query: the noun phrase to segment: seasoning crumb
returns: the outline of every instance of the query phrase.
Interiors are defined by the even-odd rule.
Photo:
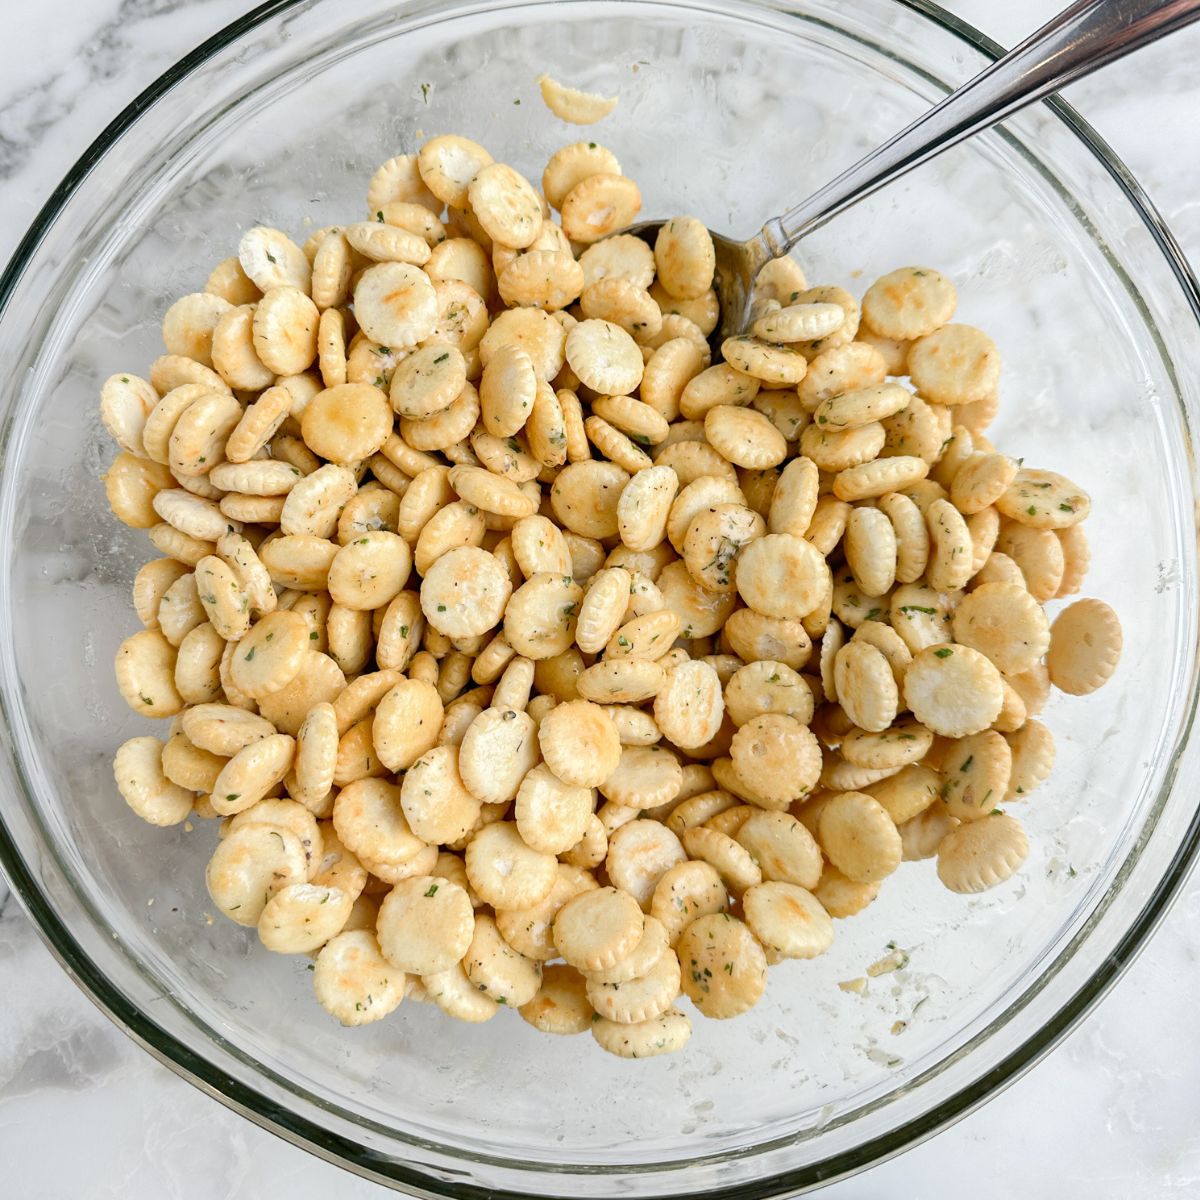
[[[902,969],[908,965],[909,959],[907,952],[897,948],[893,945],[890,952],[867,967],[867,975],[873,978]]]

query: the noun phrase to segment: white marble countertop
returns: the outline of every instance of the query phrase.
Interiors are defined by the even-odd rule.
[[[191,1088],[133,1045],[78,993],[41,944],[17,904],[10,899],[0,907],[0,1149],[5,1178],[0,1193],[18,1200],[57,1200],[70,1194],[89,1200],[254,1200],[282,1195],[294,1200],[383,1200],[386,1191],[335,1169],[272,1137]],[[1200,1196],[1200,1024],[1195,1017],[1194,988],[1200,965],[1200,878],[1195,878],[1144,953],[1103,1004],[1047,1059],[987,1106],[908,1154],[822,1193],[842,1200],[921,1198],[967,1187],[976,1200],[1047,1200],[1085,1195],[1097,1200]],[[66,169],[112,116],[173,61],[251,6],[249,0],[40,0],[36,5],[5,6],[5,69],[0,74],[0,262],[8,258],[27,224]],[[1200,162],[1200,34],[1197,27],[1072,89],[1070,97],[1116,149],[1158,203],[1193,261],[1200,261],[1200,212],[1194,163]],[[1058,0],[943,0],[949,8],[1010,45],[1056,10]]]

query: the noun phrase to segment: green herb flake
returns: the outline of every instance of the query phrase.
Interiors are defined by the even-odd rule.
[[[1030,505],[1026,510],[1027,514],[1031,516],[1036,516],[1037,513],[1037,509],[1035,505]]]
[[[943,659],[953,655],[953,650],[948,647],[942,647],[934,651],[935,656]]]
[[[314,630],[315,631],[310,632],[309,637],[310,640],[319,640],[319,632]]]
[[[424,898],[431,898],[436,895],[439,885],[435,883],[430,885],[424,894]]]
[[[422,83],[420,86],[425,105],[429,103],[429,94],[432,86],[428,83]]]

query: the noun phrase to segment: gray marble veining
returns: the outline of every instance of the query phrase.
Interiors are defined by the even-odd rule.
[[[42,946],[16,902],[0,903],[0,1151],[5,1163],[4,1194],[26,1200],[56,1200],[68,1194],[98,1200],[255,1200],[282,1195],[295,1199],[383,1200],[385,1193],[269,1136],[185,1084],[135,1046],[85,1001]],[[1200,1080],[1200,1025],[1195,1020],[1191,985],[1200,967],[1200,881],[1194,880],[1146,951],[1102,1006],[1043,1063],[980,1111],[916,1150],[824,1193],[839,1200],[891,1200],[968,1186],[978,1200],[1086,1195],[1102,1200],[1200,1196],[1200,1139],[1195,1120]],[[0,76],[0,258],[7,258],[30,220],[71,162],[121,107],[168,65],[250,6],[249,0],[42,0],[6,16],[6,65]],[[1200,206],[1192,178],[1200,153],[1200,77],[1196,74],[1200,29],[1154,48],[1073,89],[1070,96],[1122,155],[1162,208],[1186,250],[1200,260]],[[948,7],[1006,44],[1016,40],[1056,8],[1054,0],[951,0]],[[63,1130],[71,1130],[71,1154],[62,1154]]]

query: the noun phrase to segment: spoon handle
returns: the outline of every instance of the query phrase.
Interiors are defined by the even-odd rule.
[[[803,236],[849,207],[948,148],[1087,74],[1200,18],[1200,0],[1078,0],[1010,52],[986,68],[900,132],[781,217],[772,218],[761,232],[771,256],[782,255]]]

